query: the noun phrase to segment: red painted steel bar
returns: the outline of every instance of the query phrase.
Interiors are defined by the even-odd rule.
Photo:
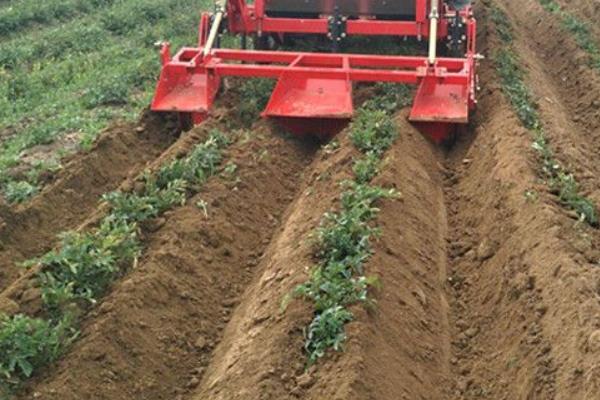
[[[285,73],[289,73],[300,79],[320,78],[327,79],[347,79],[351,81],[374,82],[413,83],[418,83],[419,79],[425,76],[425,73],[420,73],[416,71],[370,70],[366,69],[362,70],[337,68],[294,67],[280,66],[249,65],[245,64],[212,64],[209,62],[206,66],[206,70],[213,71],[218,75],[223,76],[257,77],[272,78],[277,78]],[[454,84],[467,85],[469,82],[468,72],[453,73],[442,71],[438,71],[435,75],[437,78],[442,79],[445,84]]]
[[[251,51],[224,49],[214,49],[207,58],[202,59],[202,48],[184,48],[171,60],[163,58],[167,65],[178,66],[191,70],[197,69],[220,76],[231,76],[277,78],[285,74],[292,74],[300,79],[320,78],[327,79],[347,79],[351,81],[410,83],[418,83],[420,79],[430,75],[434,76],[445,84],[469,85],[472,79],[471,60],[440,58],[433,69],[427,66],[427,57],[388,56],[374,55],[314,53],[270,51]]]
[[[352,66],[375,66],[405,68],[412,68],[424,65],[425,57],[411,56],[397,56],[375,55],[351,54],[337,53],[339,54],[323,53],[293,52],[275,51],[250,51],[226,49],[216,49],[211,52],[211,56],[225,60],[267,62],[291,62],[300,56],[305,60],[321,64],[340,64],[341,60],[347,58]],[[438,58],[438,66],[445,67],[451,69],[459,69],[464,66],[465,60],[452,58]],[[194,50],[201,52],[200,48]]]

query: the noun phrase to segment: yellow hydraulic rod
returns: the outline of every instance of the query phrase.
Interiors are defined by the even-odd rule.
[[[431,66],[435,63],[437,55],[437,39],[439,16],[439,10],[438,8],[439,0],[431,0],[431,9],[429,17],[430,21],[429,44],[429,48],[428,61]]]
[[[218,34],[219,28],[223,19],[224,15],[224,6],[223,1],[219,1],[216,5],[217,12],[215,14],[212,26],[205,46],[203,51],[203,55],[206,56],[209,54],[213,47],[215,41]]]

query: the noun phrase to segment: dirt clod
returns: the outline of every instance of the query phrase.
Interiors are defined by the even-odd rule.
[[[197,376],[196,378],[195,376],[193,377],[192,377],[186,385],[186,388],[191,389],[196,387],[199,385],[200,381]]]
[[[209,343],[209,341],[203,336],[199,336],[197,340],[196,340],[194,344],[197,349],[202,350],[206,349],[208,347]]]
[[[299,388],[306,389],[312,386],[315,382],[315,378],[308,372],[303,374],[296,378],[296,382]]]
[[[487,260],[493,256],[495,252],[495,247],[493,243],[488,239],[486,238],[481,242],[477,248],[476,255],[476,256],[479,261],[483,261]]]
[[[596,354],[600,353],[600,330],[596,330],[590,334],[588,341],[588,350],[593,353],[597,353]]]
[[[479,332],[479,328],[475,327],[471,327],[473,328],[470,328],[465,331],[465,335],[469,338],[474,338]]]

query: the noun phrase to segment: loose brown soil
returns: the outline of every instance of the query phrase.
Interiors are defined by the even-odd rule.
[[[439,263],[445,256],[443,215],[424,209],[441,211],[442,191],[433,147],[405,121],[405,113],[400,120],[402,137],[389,155],[389,166],[378,180],[380,184],[397,187],[403,194],[402,199],[382,203],[383,236],[375,248],[376,253],[370,272],[381,276],[384,287],[378,295],[377,309],[370,313],[357,309],[357,321],[349,326],[350,339],[345,353],[326,360],[317,368],[305,373],[302,352],[302,329],[310,319],[310,308],[301,301],[292,302],[284,314],[280,312],[281,301],[295,285],[304,280],[311,265],[311,244],[305,240],[324,212],[335,203],[337,191],[331,192],[329,182],[315,181],[310,187],[316,193],[328,193],[327,197],[307,195],[300,198],[280,235],[275,238],[242,302],[234,313],[221,343],[215,350],[212,363],[202,380],[194,399],[283,399],[304,398],[309,399],[396,398],[405,392],[412,399],[412,394],[436,388],[442,393],[448,372],[449,345],[445,318],[447,306],[441,289],[444,281],[444,266]],[[327,167],[334,182],[348,177],[351,158],[342,151],[329,161],[342,168]],[[342,141],[342,150],[349,146],[345,137]],[[426,154],[419,154],[416,148],[425,149]],[[421,365],[414,364],[416,360],[424,361]],[[418,248],[407,243],[419,243]],[[419,337],[411,335],[421,330]]]
[[[472,124],[461,133],[455,146],[448,150],[430,143],[406,121],[406,109],[396,116],[400,137],[386,155],[385,167],[374,183],[399,190],[400,198],[381,201],[378,222],[383,232],[366,267],[367,274],[377,276],[382,285],[371,292],[377,304],[369,308],[355,307],[344,352],[330,354],[306,370],[302,330],[312,317],[309,303],[294,299],[284,311],[281,301],[307,276],[314,262],[310,235],[325,212],[339,205],[340,181],[351,178],[352,160],[358,156],[345,132],[337,136],[341,147],[316,150],[316,145],[276,135],[277,130],[259,122],[249,137],[237,140],[226,156],[239,167],[233,177],[215,176],[194,198],[145,227],[143,258],[83,320],[81,337],[56,364],[39,374],[25,387],[19,398],[62,399],[303,400],[526,399],[600,400],[600,232],[576,221],[541,180],[530,134],[522,126],[504,96],[490,59],[482,63],[480,105]],[[597,161],[600,140],[599,75],[585,64],[585,58],[554,16],[544,11],[536,0],[495,2],[507,12],[515,28],[515,46],[528,73],[525,81],[540,101],[540,115],[558,160],[574,172],[586,195],[600,205],[600,166]],[[88,202],[49,197],[43,203],[58,217],[65,204],[78,203],[71,223],[51,232],[92,220],[97,191]],[[50,233],[21,231],[4,235],[7,248],[14,249],[30,235],[41,235],[16,256],[24,259],[53,245]],[[165,142],[155,143],[152,165],[187,150],[201,139],[208,126],[194,129],[163,153]],[[487,15],[489,0],[478,7],[481,52],[490,56],[501,46]],[[4,299],[27,311],[27,282],[15,282],[0,297],[0,308]],[[113,186],[141,167],[123,167]],[[15,224],[16,211],[9,211],[4,221]],[[65,192],[50,185],[44,194]],[[206,212],[197,205],[201,199],[208,204]],[[103,152],[100,147],[83,157]]]
[[[228,153],[227,158],[238,166],[235,176],[228,179],[214,178],[185,206],[170,212],[154,224],[145,241],[146,249],[138,267],[116,286],[104,300],[102,305],[87,318],[82,329],[82,337],[57,366],[45,374],[23,398],[40,393],[44,398],[77,399],[88,397],[100,399],[172,398],[191,389],[210,359],[210,351],[219,340],[231,312],[269,242],[269,238],[278,227],[288,205],[293,201],[305,168],[313,153],[315,146],[278,136],[262,127],[246,140],[242,140]],[[208,203],[207,216],[197,204],[201,199]]]

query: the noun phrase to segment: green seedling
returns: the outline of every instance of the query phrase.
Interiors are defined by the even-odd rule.
[[[536,191],[532,189],[529,189],[525,191],[524,195],[527,201],[533,203],[537,201],[539,196],[537,192],[538,191]]]
[[[32,184],[27,181],[10,181],[6,183],[3,189],[6,200],[10,203],[20,203],[24,202],[32,197],[39,192],[39,188]]]
[[[60,245],[39,259],[31,260],[26,264],[39,264],[40,270],[37,275],[44,307],[44,314],[49,319],[36,319],[20,316],[0,319],[0,388],[11,388],[30,376],[36,369],[53,361],[64,347],[74,338],[75,326],[78,321],[72,317],[74,310],[84,311],[96,304],[114,282],[136,263],[141,251],[141,244],[139,236],[140,224],[163,213],[169,209],[183,203],[189,195],[190,188],[202,184],[211,176],[216,174],[223,157],[222,151],[230,142],[220,131],[213,131],[205,142],[198,145],[184,159],[176,160],[160,168],[154,173],[147,172],[143,178],[143,190],[133,193],[115,192],[107,194],[102,198],[108,205],[108,212],[96,228],[83,232],[67,232],[62,234]],[[207,211],[204,203],[205,216]]]
[[[533,138],[532,148],[536,151],[541,165],[540,171],[553,192],[557,195],[564,206],[574,211],[580,216],[581,220],[594,227],[598,226],[598,219],[597,208],[593,202],[580,193],[579,186],[574,176],[556,159],[545,132],[538,110],[538,106],[525,82],[525,71],[521,68],[519,58],[513,49],[510,41],[504,41],[504,45],[494,56],[495,65],[501,80],[502,88],[505,95],[511,104],[523,126],[529,130]],[[493,21],[501,25],[497,27],[500,36],[504,32],[512,37],[512,27],[508,21],[508,17],[498,7],[492,9]],[[547,6],[553,9],[552,1],[546,1]]]
[[[367,278],[364,274],[364,265],[372,254],[371,241],[380,235],[380,230],[372,224],[379,212],[376,203],[383,199],[396,197],[397,193],[393,190],[369,185],[369,183],[379,171],[382,155],[391,145],[397,136],[396,127],[390,115],[385,111],[364,108],[359,111],[356,119],[351,128],[350,137],[356,148],[364,155],[355,161],[353,167],[355,180],[342,183],[344,190],[340,198],[340,210],[325,213],[319,225],[312,236],[318,261],[311,271],[309,279],[304,283],[297,286],[291,294],[285,297],[282,304],[284,310],[291,298],[300,297],[311,301],[314,306],[314,316],[311,322],[305,329],[305,350],[308,355],[308,365],[312,364],[325,355],[327,350],[341,351],[346,338],[345,325],[353,319],[353,315],[348,306],[358,303],[366,306],[374,303],[368,296],[368,289],[379,282],[376,278]]]
[[[11,317],[4,315],[0,315],[0,398],[7,398],[19,386],[20,382],[32,376],[35,370],[55,360],[69,343],[75,338],[76,334],[70,327],[68,318],[53,322],[18,314]]]
[[[196,207],[201,210],[203,211],[205,218],[207,218],[209,217],[208,212],[208,204],[207,202],[203,200],[200,200],[196,202]]]

